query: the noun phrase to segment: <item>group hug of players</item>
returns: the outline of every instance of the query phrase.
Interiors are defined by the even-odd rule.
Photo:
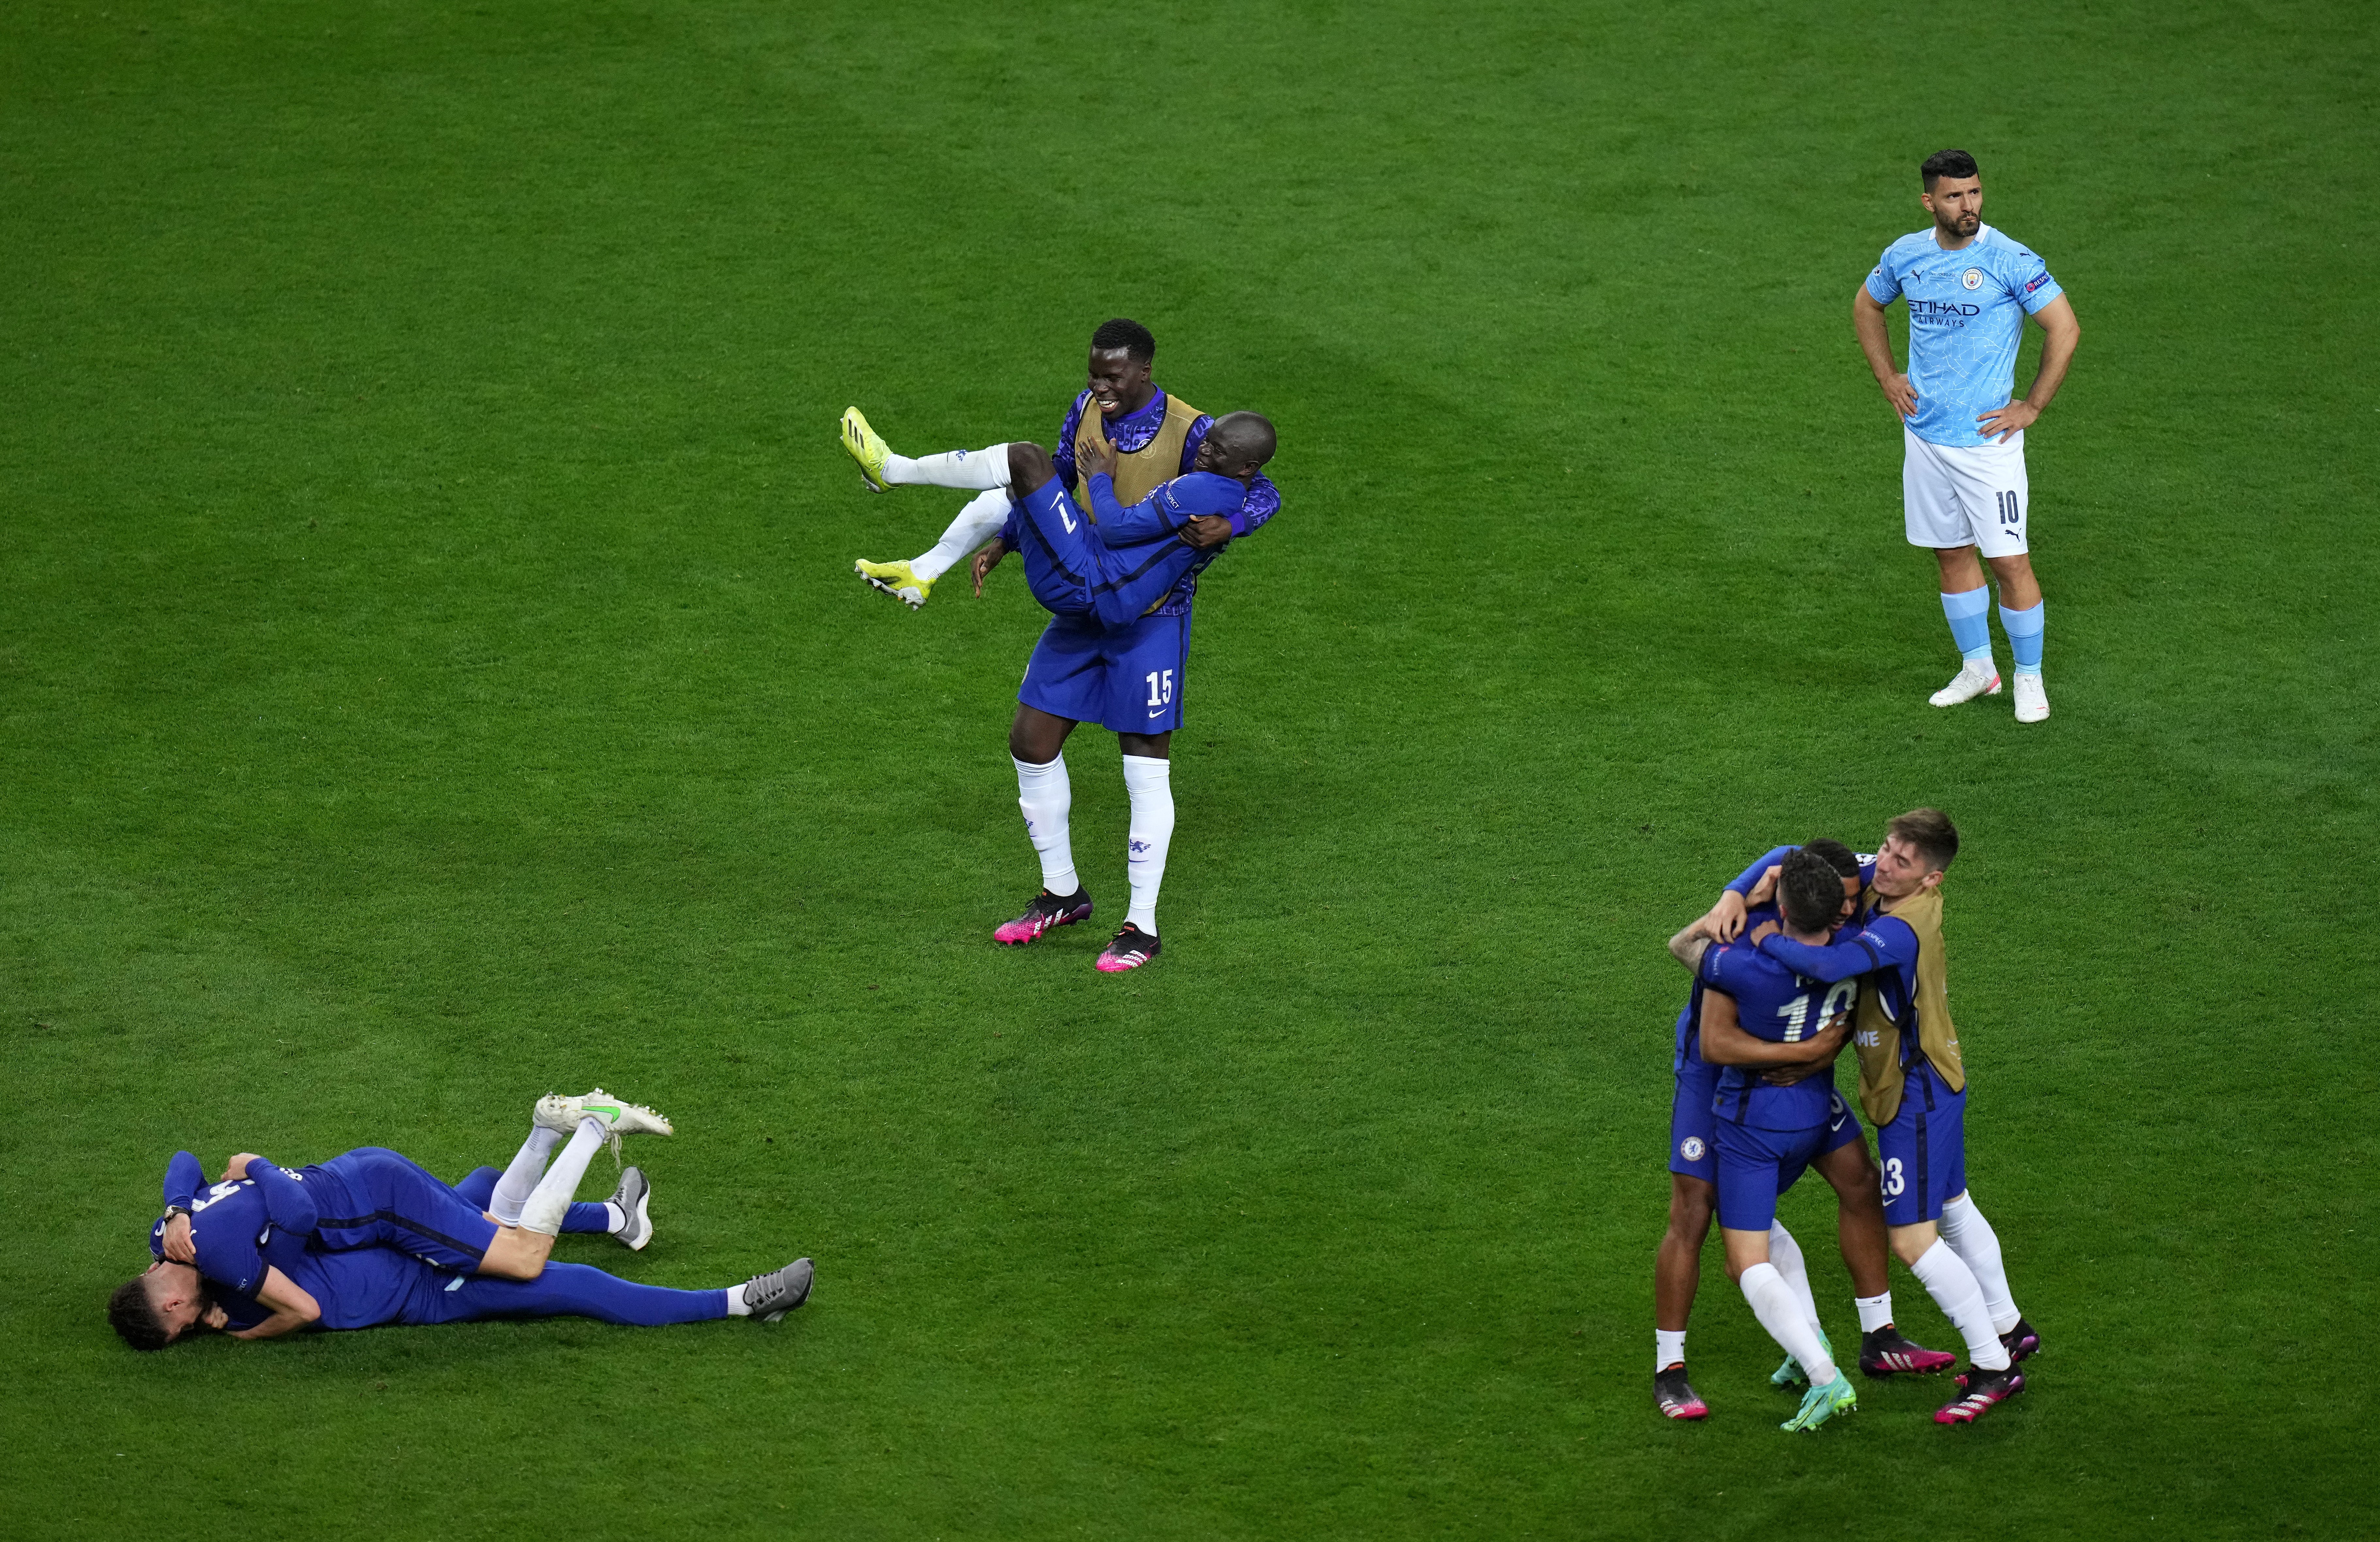
[[[1858,1367],[1869,1377],[1945,1372],[1957,1357],[1915,1344],[1894,1326],[1887,1252],[1907,1265],[1964,1340],[1970,1363],[1937,1423],[1970,1424],[2025,1387],[2020,1365],[2041,1342],[2012,1301],[1998,1239],[1967,1190],[1964,1147],[1968,1086],[1948,1000],[1940,885],[1960,844],[1955,826],[1937,809],[1918,809],[1890,820],[1881,849],[1867,857],[1828,840],[1769,851],[1728,885],[1713,909],[1671,938],[1670,951],[1694,977],[1675,1028],[1670,1220],[1656,1264],[1656,1405],[1671,1419],[1701,1420],[1709,1409],[1686,1378],[1684,1338],[1713,1210],[1717,1211],[1728,1268],[1757,1318],[1787,1354],[1772,1383],[1807,1389],[1786,1430],[1812,1429],[1857,1406],[1856,1391],[1822,1329],[1799,1245],[1777,1219],[1779,1196],[1814,1167],[1837,1192],[1840,1250],[1854,1286],[1861,1334]],[[1873,1159],[1858,1115],[1836,1089],[1832,1067],[1847,1042],[1857,1050],[1860,1108],[1876,1128]]]

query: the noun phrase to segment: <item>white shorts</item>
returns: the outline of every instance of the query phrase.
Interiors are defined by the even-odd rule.
[[[1906,539],[1912,545],[1940,549],[1976,545],[1985,559],[2027,552],[2026,521],[2030,499],[2021,430],[2003,442],[1976,446],[1946,446],[1925,441],[1904,427],[1905,453],[1903,476]]]

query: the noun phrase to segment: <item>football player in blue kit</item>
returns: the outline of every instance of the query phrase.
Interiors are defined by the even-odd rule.
[[[1932,217],[1929,228],[1895,239],[1853,297],[1854,332],[1876,381],[1904,426],[1904,525],[1909,544],[1932,549],[1937,559],[1941,606],[1962,661],[1959,674],[1929,698],[1934,707],[1952,706],[2001,689],[1989,636],[1990,596],[1978,551],[2000,583],[2000,618],[2010,643],[2015,671],[2014,716],[2021,723],[2045,720],[2049,712],[2042,674],[2046,611],[2028,551],[2030,500],[2023,436],[2057,395],[2077,349],[2082,330],[2067,297],[2040,257],[1980,220],[1983,196],[1977,164],[1965,151],[1945,150],[1921,165],[1921,202]],[[2016,358],[2027,317],[2046,332],[2039,370],[2024,399],[2011,399]],[[1910,369],[1902,374],[1894,359],[1884,312],[1898,298],[1908,304]]]
[[[1699,1281],[1701,1254],[1717,1205],[1716,1105],[1722,1065],[1704,1057],[1701,1029],[1702,987],[1699,979],[1675,1024],[1674,1089],[1669,1155],[1671,1188],[1668,1226],[1656,1257],[1657,1346],[1655,1388],[1657,1407],[1670,1419],[1700,1419],[1709,1411],[1686,1377],[1685,1334]],[[1894,1325],[1884,1220],[1877,1198],[1878,1171],[1845,1143],[1845,1154],[1820,1166],[1840,1197],[1839,1243],[1853,1284],[1862,1333],[1860,1362],[1863,1372],[1876,1378],[1900,1372],[1930,1374],[1949,1368],[1956,1357],[1925,1348],[1902,1335]],[[1710,941],[1731,941],[1742,931],[1746,894],[1765,879],[1763,905],[1774,884],[1773,868],[1796,847],[1773,848],[1728,885],[1713,911],[1672,938],[1670,949],[1691,970]],[[1829,1067],[1840,1045],[1812,1039],[1790,1046],[1738,1041],[1742,1054],[1781,1075],[1813,1074]],[[1845,892],[1837,919],[1851,918],[1867,871],[1847,846],[1818,839],[1803,848],[1821,856],[1839,876]],[[1804,1263],[1797,1242],[1779,1221],[1771,1227],[1770,1258],[1800,1297],[1809,1293]],[[1800,1378],[1799,1366],[1790,1359],[1774,1378],[1781,1385]],[[1732,929],[1720,929],[1732,906]]]
[[[1922,807],[1890,820],[1856,932],[1828,946],[1753,927],[1749,938],[1763,954],[1815,980],[1863,983],[1856,1033],[1862,1060],[1862,1100],[1876,1122],[1885,1210],[1894,1253],[1916,1275],[1967,1342],[1972,1368],[1959,1378],[1964,1394],[1935,1415],[1940,1424],[1969,1424],[2026,1386],[2017,1364],[2038,1351],[2040,1338],[2011,1300],[1999,1239],[1967,1191],[1962,1132],[1968,1088],[1955,1026],[1949,1015],[1939,887],[1959,844],[1956,829],[1941,811]]]
[[[1778,1075],[1772,1047],[1811,1044],[1828,1067],[1849,1036],[1857,982],[1819,986],[1743,943],[1713,945],[1698,936],[1687,941],[1702,991],[1701,1053],[1723,1067],[1715,1094],[1718,1209],[1728,1267],[1757,1318],[1810,1385],[1799,1410],[1782,1427],[1811,1430],[1858,1405],[1852,1383],[1834,1362],[1803,1276],[1797,1289],[1771,1256],[1777,1202],[1808,1167],[1869,1170],[1859,1122],[1834,1089],[1831,1075]],[[1823,945],[1840,915],[1843,879],[1824,856],[1799,849],[1785,857],[1778,883],[1779,922],[1796,940]]]
[[[195,1156],[177,1152],[165,1177],[166,1215],[151,1230],[152,1266],[111,1294],[110,1321],[134,1348],[157,1349],[196,1327],[261,1339],[311,1326],[338,1329],[508,1316],[588,1315],[618,1323],[654,1324],[743,1314],[766,1302],[780,1316],[808,1292],[808,1260],[725,1291],[683,1292],[632,1285],[592,1269],[547,1261],[553,1231],[607,1232],[635,1249],[650,1241],[649,1184],[631,1168],[612,1202],[574,1205],[569,1197],[595,1148],[623,1133],[667,1133],[665,1120],[596,1091],[582,1098],[541,1099],[533,1134],[504,1172],[483,1167],[452,1188],[393,1151],[370,1147],[292,1172],[248,1153],[233,1159],[222,1182],[207,1186]],[[538,1240],[533,1261],[516,1232]]]

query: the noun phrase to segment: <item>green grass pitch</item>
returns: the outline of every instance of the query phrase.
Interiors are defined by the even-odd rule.
[[[2343,5],[2088,4],[2006,15],[1895,6],[1225,4],[1200,7],[26,0],[0,42],[0,1043],[6,1046],[0,1533],[33,1536],[2350,1536],[2370,1525],[2375,857],[2374,12]],[[1976,1086],[1970,1170],[2047,1348],[2028,1393],[1973,1430],[1933,1427],[1940,1384],[1868,1385],[1856,1418],[1788,1439],[1769,1346],[1709,1250],[1692,1344],[1709,1424],[1670,1428],[1649,1407],[1651,1252],[1663,1221],[1669,1025],[1682,987],[1660,941],[1772,838],[1873,839],[1892,812],[1946,807],[1969,841],[1949,887],[1953,991]],[[1053,434],[1094,323],[1118,313],[1156,330],[1160,382],[1211,411],[1257,407],[1281,424],[1283,516],[1214,568],[1199,608],[1160,961],[1123,979],[1092,972],[1100,927],[1010,953],[987,939],[1035,886],[1002,737],[1038,615],[1014,568],[910,614],[859,588],[849,562],[922,550],[959,495],[865,496],[832,431],[849,401],[910,451]],[[510,1153],[534,1095],[597,1081],[667,1110],[650,1252],[570,1239],[560,1254],[666,1285],[718,1285],[812,1253],[817,1295],[777,1328],[498,1324],[128,1353],[103,1322],[176,1147],[306,1160],[382,1142],[453,1172]],[[1991,220],[2047,256],[2086,329],[2078,365],[2031,445],[2054,718],[1924,706],[1953,663],[1925,559],[1900,540],[1897,433],[1850,334],[1851,290],[1917,210],[1914,164],[1948,143],[1982,159]],[[1123,796],[1111,735],[1074,745],[1076,850],[1106,920],[1123,905]],[[1852,1321],[1817,1184],[1787,1200],[1839,1343]],[[1948,1348],[1951,1330],[1896,1269],[1903,1326]]]

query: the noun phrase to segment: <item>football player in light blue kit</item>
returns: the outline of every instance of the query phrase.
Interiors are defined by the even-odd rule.
[[[1854,297],[1855,334],[1882,390],[1904,422],[1904,526],[1910,544],[1934,549],[1939,567],[1941,604],[1963,662],[1957,676],[1929,699],[1937,707],[1952,706],[2001,689],[1988,628],[1989,594],[1978,550],[2000,585],[2000,614],[2015,662],[2014,715],[2019,722],[2041,722],[2049,712],[2042,674],[2045,613],[2026,540],[2029,497],[2022,437],[2058,391],[2082,335],[2070,304],[2039,256],[1981,221],[1982,195],[1976,164],[1965,151],[1945,150],[1923,163],[1921,201],[1933,217],[1932,226],[1893,241]],[[2040,368],[2024,399],[2011,399],[2016,355],[2027,315],[2047,334]],[[1904,375],[1895,365],[1884,312],[1898,298],[1909,306],[1910,369]]]

